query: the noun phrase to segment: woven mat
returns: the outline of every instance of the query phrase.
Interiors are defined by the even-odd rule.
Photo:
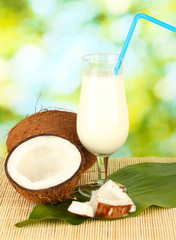
[[[23,228],[17,228],[13,225],[19,221],[26,219],[30,213],[35,204],[24,199],[12,188],[7,179],[4,172],[4,160],[1,158],[0,167],[0,240],[51,240],[55,239],[60,240],[65,240],[69,239],[74,240],[116,240],[114,239],[123,240],[176,240],[176,209],[165,209],[157,207],[152,207],[148,209],[139,216],[134,218],[130,218],[112,221],[90,220],[78,226],[73,226],[63,222],[62,221],[52,220],[30,225]],[[111,158],[109,161],[109,174],[125,166],[141,162],[176,162],[176,158],[161,158],[152,157],[148,158]],[[81,183],[84,183],[95,178],[96,176],[96,167],[94,167],[82,177]]]

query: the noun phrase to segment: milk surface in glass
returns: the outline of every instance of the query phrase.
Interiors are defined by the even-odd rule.
[[[122,74],[115,76],[112,75],[112,71],[103,70],[87,73],[83,73],[82,80],[81,94],[79,104],[78,114],[77,121],[77,127],[78,135],[83,145],[91,152],[97,155],[100,154],[108,155],[113,153],[119,149],[123,145],[127,138],[129,129],[129,121],[127,105],[124,84],[123,76]]]

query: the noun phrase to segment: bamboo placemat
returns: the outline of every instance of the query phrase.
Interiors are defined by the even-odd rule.
[[[152,207],[148,209],[139,216],[137,217],[112,221],[90,220],[78,226],[73,226],[63,222],[62,221],[52,220],[30,225],[23,228],[17,228],[13,225],[19,221],[26,219],[30,213],[35,204],[24,199],[12,188],[7,179],[4,172],[4,161],[1,157],[0,166],[0,239],[5,240],[65,240],[69,239],[74,240],[116,240],[114,239],[123,240],[176,240],[176,209],[165,209],[157,207]],[[168,163],[172,162],[176,162],[176,158],[163,158],[150,157],[146,158],[111,158],[109,161],[109,174],[125,166],[141,162],[164,162]],[[83,183],[88,181],[96,177],[95,169],[95,165],[89,172],[84,175],[81,181]]]

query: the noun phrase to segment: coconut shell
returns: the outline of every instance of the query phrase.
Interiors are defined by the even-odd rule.
[[[39,190],[33,191],[17,186],[14,182],[10,181],[10,182],[17,192],[25,198],[30,201],[36,202],[37,203],[41,203],[43,204],[48,203],[55,204],[55,203],[63,201],[65,199],[69,198],[71,193],[73,192],[76,187],[78,182],[81,177],[81,171],[80,173],[67,183],[66,183],[61,186],[56,186],[56,187],[45,190]]]
[[[96,213],[96,217],[105,218],[110,219],[121,218],[129,214],[130,210],[132,206],[133,205],[116,206],[112,206],[104,203],[98,202]]]
[[[48,111],[39,112],[29,116],[25,118],[15,125],[10,131],[8,135],[6,143],[8,152],[10,152],[12,149],[14,147],[22,141],[29,137],[40,134],[55,134],[66,138],[71,141],[76,145],[80,147],[83,154],[83,165],[82,172],[87,171],[96,161],[96,157],[85,149],[81,143],[78,137],[76,129],[76,120],[77,114],[72,112],[55,110],[46,110]]]
[[[62,183],[52,187],[45,189],[32,190],[25,188],[14,181],[12,177],[10,175],[7,167],[9,158],[14,150],[22,143],[36,136],[32,136],[24,140],[19,143],[11,150],[6,159],[5,164],[5,171],[6,175],[10,182],[17,192],[25,198],[30,201],[33,201],[37,203],[41,203],[43,204],[48,203],[55,204],[55,203],[63,201],[65,199],[69,198],[71,193],[73,193],[74,189],[76,188],[77,184],[80,179],[82,174],[83,162],[83,155],[79,147],[75,145],[79,151],[80,152],[82,161],[78,169],[71,178],[70,178]],[[38,136],[47,135],[49,134],[39,134],[41,135],[36,135]],[[74,143],[70,141],[73,145]]]

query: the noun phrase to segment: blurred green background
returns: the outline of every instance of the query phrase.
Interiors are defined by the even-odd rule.
[[[47,0],[0,0],[0,155],[4,154],[6,136],[11,127],[27,115],[35,112],[35,106],[38,112],[41,108],[56,107],[71,109],[76,112],[78,107],[81,79],[81,55],[98,52],[116,53],[120,52],[133,18],[135,14],[141,12],[145,13],[176,26],[176,0],[162,0],[158,1],[146,0]],[[126,55],[125,64],[125,81],[130,119],[130,133],[126,143],[119,152],[113,155],[118,156],[176,156],[176,34],[143,20],[139,21]],[[36,106],[39,95],[40,97]]]

